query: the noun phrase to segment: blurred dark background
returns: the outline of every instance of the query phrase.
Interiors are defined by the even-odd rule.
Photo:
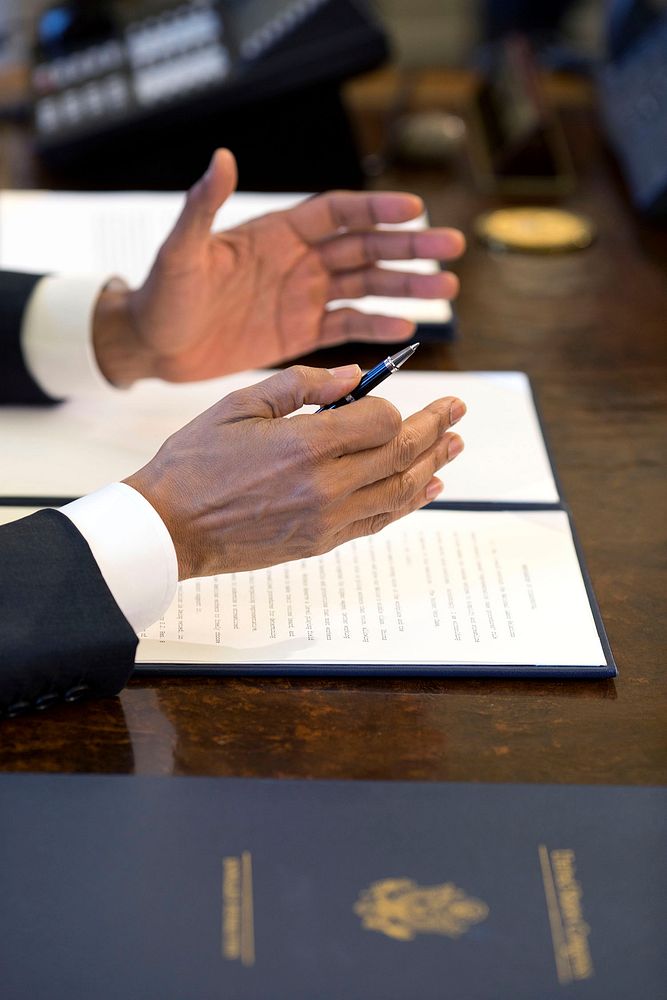
[[[667,4],[661,0],[315,0],[184,0],[180,3],[134,0],[45,3],[41,0],[0,0],[0,116],[28,128],[39,180],[62,187],[184,189],[203,168],[214,145],[229,145],[238,156],[242,190],[305,190],[365,186],[397,164],[447,171],[465,152],[478,187],[515,196],[559,196],[573,189],[577,178],[553,107],[551,81],[559,79],[565,100],[595,106],[625,180],[630,199],[642,213],[663,215],[667,182]],[[10,136],[0,154],[5,161],[22,154],[12,150]]]

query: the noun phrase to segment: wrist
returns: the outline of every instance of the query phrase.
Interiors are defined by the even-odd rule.
[[[113,385],[120,388],[127,388],[139,379],[155,376],[155,359],[152,351],[142,345],[133,310],[133,299],[136,294],[118,279],[114,279],[102,291],[97,300],[93,314],[92,339],[96,360],[102,375]]]
[[[176,556],[178,580],[185,580],[203,574],[187,529],[190,518],[178,516],[177,509],[179,505],[170,498],[170,490],[162,470],[155,467],[160,457],[159,452],[149,465],[124,479],[123,484],[130,487],[144,498],[156,512],[168,532]]]

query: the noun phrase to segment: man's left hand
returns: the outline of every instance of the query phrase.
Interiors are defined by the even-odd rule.
[[[144,286],[134,291],[110,290],[101,294],[95,313],[93,338],[98,361],[105,376],[114,384],[125,385],[148,375],[175,382],[201,380],[249,368],[270,366],[345,341],[402,342],[412,335],[415,326],[409,320],[366,314],[350,308],[326,310],[328,301],[373,295],[428,298],[453,298],[458,290],[458,279],[451,273],[418,274],[381,268],[378,261],[420,258],[450,260],[462,254],[465,240],[459,231],[447,228],[391,232],[378,227],[382,224],[396,225],[418,217],[423,211],[423,201],[412,194],[335,192],[314,197],[289,210],[271,213],[224,232],[211,233],[214,216],[236,187],[236,163],[228,149],[216,152],[206,173],[190,190],[179,219],[160,250]]]

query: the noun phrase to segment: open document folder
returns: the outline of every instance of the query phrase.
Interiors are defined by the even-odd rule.
[[[32,191],[1,191],[0,196],[0,268],[32,273],[47,273],[120,275],[133,286],[141,284],[146,277],[156,253],[177,219],[185,196],[179,193],[96,193]],[[419,324],[421,337],[440,339],[452,333],[452,312],[449,303],[443,300],[409,299],[368,296],[351,302],[338,300],[328,304],[330,309],[351,305],[362,312],[408,318]],[[227,229],[264,214],[290,208],[308,195],[249,193],[238,193],[232,195],[215,217],[213,230]],[[428,274],[437,272],[439,264],[433,260],[386,261],[379,266]],[[422,217],[404,225],[379,227],[391,229],[420,229],[426,224]]]
[[[377,389],[407,416],[438,396],[456,394],[466,401],[469,411],[461,425],[466,451],[443,470],[444,500],[389,527],[376,536],[352,541],[325,555],[271,568],[184,582],[164,619],[142,634],[137,657],[138,673],[298,673],[612,677],[616,671],[589,582],[574,540],[569,515],[559,494],[527,378],[523,373],[428,373],[403,371]],[[268,373],[247,372],[197,385],[171,386],[155,382],[68,403],[48,412],[7,408],[0,426],[0,451],[3,455],[2,492],[4,503],[38,504],[80,495],[136,470],[152,456],[166,436],[223,395]]]

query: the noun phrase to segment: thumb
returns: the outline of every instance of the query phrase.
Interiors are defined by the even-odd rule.
[[[331,403],[352,390],[360,382],[361,370],[358,365],[354,364],[333,370],[306,367],[298,365],[285,369],[255,385],[230,394],[221,404],[225,418],[240,419],[248,417],[276,418],[285,416],[299,409],[306,404],[323,404]]]
[[[188,191],[185,203],[180,215],[165,245],[171,250],[194,250],[209,236],[216,213],[233,192],[237,184],[237,172],[236,161],[230,150],[223,148],[215,150],[206,173]]]

